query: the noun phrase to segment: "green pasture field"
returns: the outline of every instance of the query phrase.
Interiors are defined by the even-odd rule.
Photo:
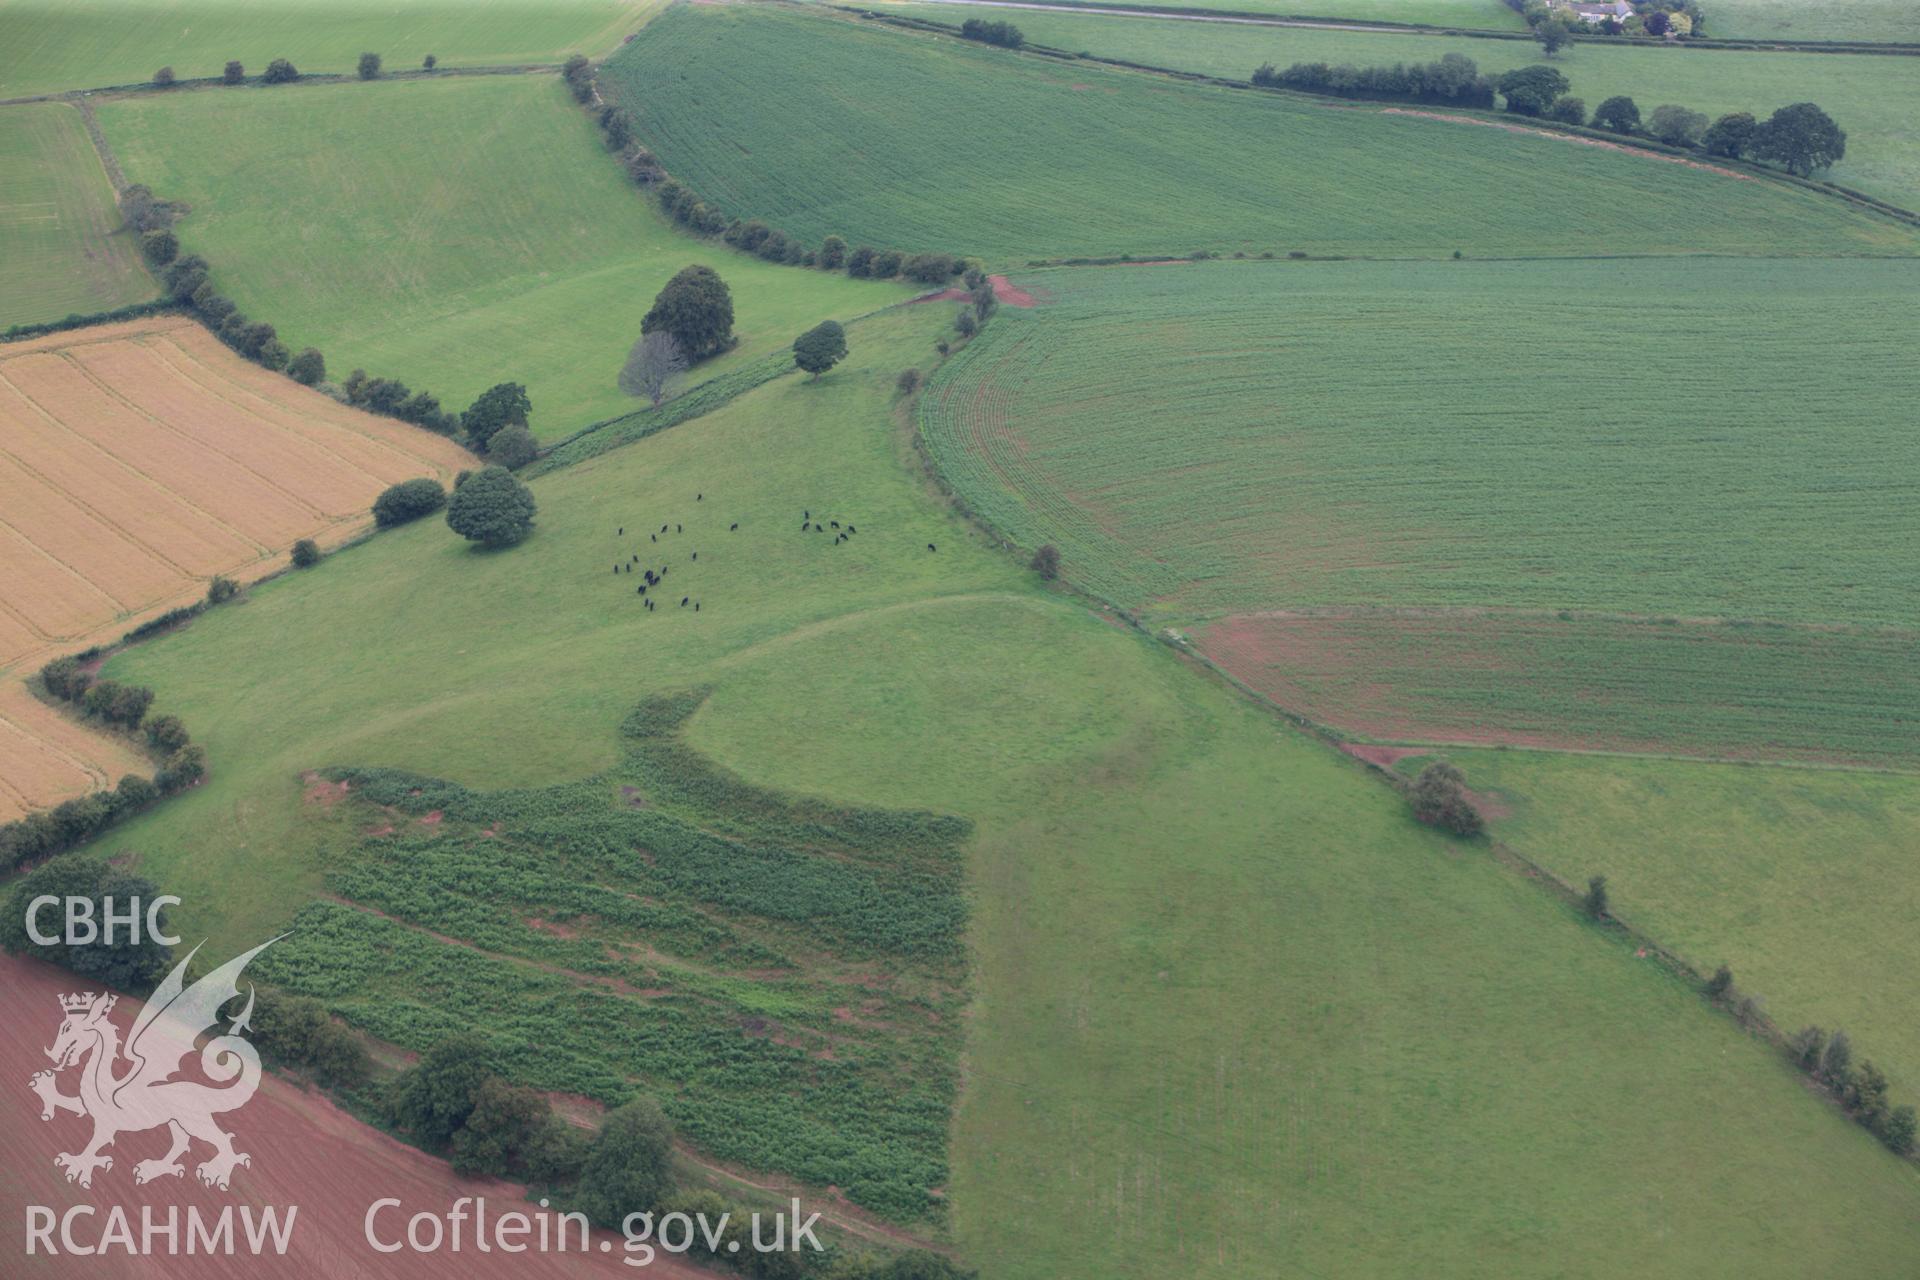
[[[1552,59],[1590,112],[1607,98],[1620,93],[1635,98],[1644,115],[1662,103],[1676,103],[1714,116],[1744,109],[1763,119],[1778,107],[1811,99],[1826,109],[1848,133],[1848,156],[1822,177],[1907,208],[1920,208],[1920,69],[1910,57],[1807,53],[1702,51],[1650,42],[1642,46],[1577,43]],[[1452,53],[1472,58],[1489,76],[1544,61],[1532,42],[1288,27],[1267,27],[1022,10],[1011,17],[1031,41],[1069,50],[1243,80],[1261,63],[1321,62],[1362,66],[1433,61]],[[934,21],[957,22],[956,7],[933,4],[901,7],[901,13]]]
[[[1184,669],[1144,637],[1058,597],[936,505],[913,466],[895,374],[929,362],[950,306],[901,307],[851,327],[852,358],[816,384],[788,375],[660,435],[536,479],[538,531],[520,548],[478,555],[433,521],[385,534],[108,662],[106,674],[150,683],[210,749],[211,779],[111,837],[182,898],[182,931],[235,948],[301,914],[296,980],[351,1017],[416,1048],[461,1016],[508,1044],[549,1034],[555,1009],[586,1015],[564,1040],[564,1070],[695,1085],[671,1105],[692,1130],[765,1083],[768,1113],[788,1118],[794,1069],[904,1100],[825,1149],[845,1165],[900,1155],[868,1144],[884,1126],[946,1134],[952,1044],[917,1042],[918,1061],[882,1028],[854,1036],[860,1073],[778,1054],[757,1037],[771,1021],[805,1039],[835,983],[872,980],[944,1017],[923,961],[846,958],[853,936],[826,928],[807,949],[732,893],[727,875],[682,881],[675,900],[725,929],[590,922],[599,941],[626,932],[679,990],[655,1000],[603,990],[607,969],[525,918],[551,923],[569,871],[591,858],[642,880],[691,866],[661,856],[642,869],[613,844],[580,843],[447,909],[412,874],[461,887],[460,859],[554,847],[546,788],[599,777],[600,802],[562,805],[566,822],[668,822],[701,798],[621,765],[620,726],[646,697],[710,686],[682,733],[692,758],[818,807],[929,811],[968,822],[964,1076],[934,1228],[992,1276],[1161,1275],[1246,1276],[1285,1258],[1304,1274],[1603,1275],[1654,1268],[1797,1275],[1807,1257],[1867,1275],[1894,1271],[1912,1254],[1920,1178],[1805,1093],[1786,1066],[1679,985],[1488,859],[1413,825],[1398,799],[1359,768]],[[672,584],[705,606],[646,613],[617,563],[624,552],[663,546]],[[482,945],[481,957],[323,897],[376,900]],[[497,795],[362,772],[333,804],[302,773],[340,766],[406,769]],[[782,1119],[755,1163],[808,1177],[806,1129]],[[799,976],[739,982],[746,943],[783,949]],[[719,809],[742,839],[784,818],[769,798]],[[697,1066],[671,1056],[681,1021],[710,1029]],[[731,1042],[743,1057],[731,1091],[702,1088]],[[922,1094],[886,1093],[889,1060],[925,1078]],[[803,513],[858,528],[847,541],[801,529]],[[736,1043],[719,1028],[757,1003]]]
[[[1920,317],[1920,262],[1638,260],[1541,263],[1214,263],[1016,272],[1042,305],[1009,309],[934,381],[921,418],[940,463],[976,506],[1025,544],[1058,542],[1075,578],[1111,600],[1167,616],[1209,616],[1259,606],[1387,604],[1561,609],[1912,626],[1920,622],[1920,597],[1901,552],[1920,540],[1909,480],[1920,458],[1902,420],[1900,386]]]
[[[1774,0],[1718,0],[1708,9],[1710,34],[1719,38],[1866,41],[1920,43],[1920,9],[1902,0]]]
[[[1769,1015],[1789,1033],[1807,1024],[1846,1029],[1857,1050],[1884,1068],[1908,1103],[1920,1096],[1920,1037],[1910,1000],[1920,949],[1912,925],[1920,906],[1914,867],[1920,844],[1920,778],[1909,775],[1707,764],[1524,752],[1454,751],[1447,754],[1467,772],[1469,784],[1509,811],[1493,823],[1494,834],[1570,881],[1606,874],[1614,908],[1707,971],[1724,962],[1732,968],[1739,988],[1762,997]]]
[[[811,241],[836,232],[856,243],[972,254],[1002,265],[1066,256],[1181,256],[1193,251],[1445,256],[1457,250],[1477,254],[1912,252],[1913,231],[1816,194],[1565,139],[1205,86],[1016,54],[950,38],[780,6],[704,6],[671,9],[607,62],[601,83],[635,115],[639,134],[675,175],[725,210],[751,213]]]
[[[0,170],[7,178],[0,190],[0,325],[57,320],[71,313],[94,313],[149,299],[159,291],[143,263],[132,233],[123,229],[110,184],[76,109],[64,104],[38,104],[0,109]]]
[[[694,370],[695,382],[781,348],[820,319],[855,315],[906,296],[906,287],[767,263],[679,232],[625,176],[556,77],[540,75],[190,92],[125,98],[102,105],[99,116],[130,177],[195,207],[177,228],[185,248],[212,261],[215,283],[250,315],[274,323],[290,348],[317,345],[336,381],[356,366],[427,389],[456,411],[496,381],[520,381],[529,387],[534,434],[550,440],[639,404],[619,391],[616,376],[658,289],[691,262],[714,266],[733,290],[739,348]],[[288,137],[302,140],[297,160],[287,154]]]
[[[1916,463],[1898,400],[1920,280],[1912,263],[1640,260],[1547,263],[1225,263],[1019,272],[1040,306],[1009,309],[937,376],[922,401],[921,423],[934,457],[970,504],[1023,546],[1058,545],[1068,578],[1161,624],[1203,625],[1202,647],[1281,703],[1351,732],[1393,741],[1468,739],[1856,760],[1914,758],[1920,694],[1908,662],[1920,608],[1902,549],[1920,540],[1906,477]],[[1236,616],[1300,609],[1357,612],[1277,626]]]
[[[575,51],[598,57],[660,9],[662,0],[345,0],[289,0],[269,5],[209,0],[0,0],[0,97],[146,82],[159,67],[171,65],[180,79],[221,76],[226,61],[238,58],[257,77],[274,58],[287,57],[304,73],[353,73],[362,52],[380,52],[388,70],[415,69],[431,53],[445,66],[556,62]]]
[[[1473,29],[1524,30],[1526,25],[1518,13],[1499,0],[1193,0],[1173,7],[1226,10],[1280,16],[1431,25]],[[1015,16],[1016,23],[1025,31],[1027,12]]]
[[[1482,743],[1901,767],[1920,765],[1920,671],[1912,660],[1920,635],[1908,629],[1876,629],[1454,609],[1273,611],[1222,618],[1193,629],[1198,650],[1286,709],[1357,738],[1379,742]]]

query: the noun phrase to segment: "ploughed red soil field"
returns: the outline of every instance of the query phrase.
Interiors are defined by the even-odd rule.
[[[568,1235],[569,1253],[477,1251],[470,1204],[459,1253],[451,1251],[449,1234],[437,1252],[380,1253],[367,1241],[364,1220],[376,1200],[399,1199],[401,1208],[383,1210],[374,1229],[384,1244],[403,1240],[410,1216],[428,1211],[442,1222],[461,1197],[484,1197],[489,1227],[509,1212],[539,1212],[515,1184],[457,1177],[448,1165],[358,1122],[323,1098],[268,1073],[250,1102],[214,1118],[253,1162],[234,1171],[228,1192],[201,1185],[193,1170],[211,1151],[197,1142],[184,1161],[186,1174],[135,1185],[135,1165],[166,1154],[165,1129],[124,1133],[109,1148],[113,1167],[94,1172],[90,1190],[67,1182],[54,1157],[83,1149],[92,1131],[92,1121],[61,1110],[45,1122],[29,1079],[52,1065],[46,1055],[62,1022],[61,996],[94,989],[67,972],[34,960],[0,955],[0,1228],[0,1276],[118,1278],[358,1280],[363,1277],[442,1280],[638,1275],[683,1280],[712,1280],[717,1275],[660,1252],[648,1266],[627,1265],[619,1237],[596,1230],[583,1254],[576,1229]],[[122,1209],[138,1249],[144,1205],[151,1221],[164,1226],[170,1205],[180,1221],[178,1252],[170,1255],[160,1235],[150,1256],[132,1256],[118,1243],[93,1256],[73,1256],[62,1241],[59,1219],[76,1205],[94,1209],[71,1220],[73,1243],[91,1248],[108,1239],[111,1210]],[[293,1223],[283,1253],[249,1251],[243,1209],[258,1215],[268,1206]],[[223,1209],[231,1209],[234,1253],[186,1254],[190,1208],[212,1229]],[[42,1244],[30,1257],[28,1229],[38,1206],[51,1211],[53,1257]],[[123,996],[109,1015],[124,1037],[139,1010],[140,1002]],[[83,1064],[58,1073],[59,1092],[76,1093]]]

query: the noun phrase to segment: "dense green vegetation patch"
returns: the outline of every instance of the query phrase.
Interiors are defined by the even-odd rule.
[[[77,110],[65,104],[36,104],[0,109],[0,171],[7,179],[0,191],[0,328],[19,323],[56,321],[71,313],[94,314],[151,298],[159,291],[141,262],[134,234],[123,230],[110,185]]]
[[[1614,94],[1631,95],[1645,114],[1661,103],[1675,103],[1714,116],[1745,110],[1763,119],[1779,106],[1812,100],[1828,111],[1848,134],[1846,159],[1821,176],[1910,209],[1920,208],[1920,72],[1911,58],[1774,52],[1726,53],[1660,45],[1578,43],[1553,59],[1589,112]],[[1284,68],[1297,62],[1366,66],[1429,62],[1451,53],[1469,57],[1489,76],[1543,61],[1533,42],[1295,27],[1266,27],[1026,10],[1017,19],[1029,41],[1102,56],[1244,80],[1263,62]],[[956,9],[936,4],[902,8],[903,14],[951,23]],[[1617,240],[1604,247],[1626,252],[1637,247]]]
[[[706,694],[653,697],[625,720],[622,761],[606,773],[552,787],[486,793],[389,769],[332,769],[371,832],[326,871],[327,891],[378,916],[326,902],[304,909],[265,973],[293,991],[314,996],[379,1037],[421,1051],[457,1029],[489,1032],[516,1080],[620,1104],[636,1090],[660,1095],[686,1135],[717,1156],[843,1188],[853,1201],[896,1217],[922,1217],[946,1178],[945,1133],[956,1085],[957,1017],[963,990],[959,845],[970,828],[955,818],[796,801],[721,771],[679,740],[679,728]]]
[[[1006,52],[965,41],[780,7],[700,6],[671,9],[608,61],[600,81],[634,117],[638,136],[705,199],[741,216],[754,215],[811,241],[836,233],[855,243],[975,254],[1003,264],[1069,256],[1186,254],[1193,251],[1442,255],[1451,253],[1910,252],[1912,232],[1816,194],[1555,138],[1190,84]]]
[[[267,6],[224,0],[7,0],[0,4],[0,97],[145,82],[162,66],[171,66],[179,79],[220,77],[227,60],[240,60],[249,75],[260,75],[273,58],[288,58],[302,72],[351,73],[363,51],[380,52],[389,70],[417,68],[430,53],[444,66],[554,62],[575,49],[597,54],[609,49],[659,7],[655,0],[406,0],[378,4],[363,0],[304,0]]]
[[[185,246],[213,262],[213,283],[251,316],[272,322],[289,348],[317,345],[336,381],[356,366],[430,390],[455,410],[503,379],[528,386],[534,434],[549,441],[641,405],[616,386],[620,368],[655,295],[673,274],[693,262],[715,267],[732,289],[740,347],[691,371],[691,383],[727,372],[789,345],[796,334],[827,315],[857,315],[905,295],[906,288],[769,263],[682,235],[632,186],[555,77],[503,76],[368,84],[294,86],[239,98],[223,90],[130,98],[103,105],[100,118],[130,176],[194,208],[176,229]],[[301,139],[299,162],[287,156],[288,138]]]

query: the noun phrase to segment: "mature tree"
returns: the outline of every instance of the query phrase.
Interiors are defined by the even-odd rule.
[[[1632,97],[1618,95],[1604,100],[1595,110],[1592,121],[1593,126],[1621,134],[1632,134],[1638,131],[1641,123],[1641,114]]]
[[[1567,96],[1559,99],[1548,109],[1547,118],[1564,124],[1581,125],[1586,124],[1586,111],[1583,99],[1577,97]]]
[[[812,375],[810,380],[817,380],[820,375],[847,356],[848,350],[844,329],[839,323],[829,320],[822,322],[798,337],[792,345],[796,366]]]
[[[521,426],[508,426],[495,433],[489,440],[487,446],[487,458],[494,463],[515,471],[538,457],[538,446],[528,429]]]
[[[170,755],[161,770],[155,774],[154,783],[162,791],[170,795],[195,784],[206,776],[208,762],[205,748],[196,743],[189,743]]]
[[[732,344],[733,306],[729,289],[713,269],[700,264],[685,267],[661,290],[642,322],[642,335],[662,331],[673,335],[690,362],[697,362],[728,349]]]
[[[828,235],[822,242],[819,253],[818,265],[824,269],[831,270],[838,269],[844,265],[848,251],[847,241],[837,235]]]
[[[1850,1040],[1844,1031],[1836,1031],[1828,1041],[1820,1057],[1819,1074],[1833,1087],[1843,1087],[1850,1078],[1852,1071],[1852,1053]]]
[[[641,337],[633,346],[619,376],[618,385],[625,394],[647,397],[654,408],[660,407],[676,380],[688,369],[687,359],[676,338],[663,328]]]
[[[1060,552],[1054,544],[1045,544],[1038,548],[1033,555],[1030,567],[1044,580],[1052,581],[1058,577],[1060,566]]]
[[[1604,920],[1609,914],[1610,902],[1606,878],[1603,874],[1590,877],[1587,891],[1582,900],[1582,908],[1589,917],[1595,920]]]
[[[242,83],[246,77],[243,64],[237,60],[229,60],[225,65],[222,78],[224,83],[231,85]]]
[[[430,53],[424,57],[422,65],[423,70],[432,71],[437,67],[437,56]]]
[[[1495,87],[1506,100],[1506,110],[1528,116],[1541,116],[1555,100],[1566,93],[1570,85],[1565,76],[1555,68],[1538,65],[1512,70],[1501,76]]]
[[[911,1249],[898,1252],[875,1272],[873,1280],[977,1280],[978,1272],[965,1269],[944,1255],[921,1249]]]
[[[1675,104],[1663,104],[1653,109],[1648,121],[1648,130],[1655,138],[1672,146],[1692,147],[1700,142],[1708,126],[1708,117],[1702,113]]]
[[[322,557],[317,543],[311,539],[302,539],[295,542],[291,551],[291,564],[297,568],[306,568],[317,564]]]
[[[1818,1070],[1827,1041],[1825,1030],[1809,1024],[1796,1033],[1789,1041],[1789,1051],[1796,1063],[1805,1071],[1813,1073]]]
[[[1916,1119],[1915,1109],[1909,1105],[1903,1105],[1894,1108],[1888,1113],[1880,1128],[1880,1135],[1884,1143],[1897,1154],[1903,1156],[1911,1154],[1914,1149],[1917,1130],[1920,1126]]]
[[[1694,30],[1694,21],[1687,13],[1675,11],[1667,13],[1668,25],[1668,34],[1683,38],[1691,35]]]
[[[263,83],[275,85],[294,81],[300,78],[300,74],[292,63],[284,58],[278,58],[271,61],[266,72],[262,78]]]
[[[1442,759],[1424,767],[1412,786],[1411,800],[1416,820],[1468,838],[1480,834],[1484,826],[1482,817],[1468,796],[1464,776],[1458,768]]]
[[[551,1116],[551,1108],[543,1095],[529,1088],[513,1086],[497,1076],[487,1075],[473,1088],[471,1109],[460,1128],[451,1137],[451,1162],[455,1171],[465,1176],[505,1174],[517,1170],[531,1138]]]
[[[378,527],[387,528],[406,523],[443,509],[447,502],[447,493],[438,481],[430,478],[419,478],[395,484],[381,493],[371,508]]]
[[[1572,41],[1572,31],[1568,22],[1563,16],[1554,15],[1538,23],[1533,30],[1541,46],[1544,55],[1550,58]]]
[[[179,242],[175,234],[170,229],[158,228],[141,233],[140,242],[142,252],[149,264],[155,267],[164,267],[174,261],[179,252]]]
[[[152,82],[156,87],[163,88],[172,86],[176,79],[174,69],[170,66],[163,66],[154,74]]]
[[[166,714],[150,718],[144,726],[146,736],[150,744],[162,752],[171,753],[187,745],[190,741],[188,732],[178,715]]]
[[[1705,985],[1705,992],[1709,998],[1717,1001],[1727,996],[1733,988],[1734,978],[1731,970],[1727,965],[1721,964]]]
[[[920,253],[908,258],[903,265],[903,273],[911,279],[928,284],[943,283],[957,273],[963,265],[960,259],[945,253]]]
[[[1713,155],[1737,159],[1743,157],[1751,146],[1759,124],[1750,113],[1739,112],[1723,115],[1709,127],[1701,140],[1702,147]]]
[[[358,62],[358,77],[363,80],[371,80],[380,77],[382,66],[382,59],[378,53],[367,52],[360,55]]]
[[[474,1092],[490,1074],[485,1044],[473,1036],[459,1036],[442,1041],[427,1052],[418,1064],[394,1082],[388,1103],[392,1122],[434,1148],[449,1142],[474,1111]]]
[[[461,416],[461,423],[473,448],[482,452],[494,432],[511,425],[526,426],[531,406],[525,386],[517,383],[499,383],[483,392]]]
[[[1669,15],[1665,11],[1655,10],[1643,15],[1643,22],[1644,28],[1649,35],[1663,36],[1670,30],[1671,24]]]
[[[240,590],[238,582],[231,578],[221,575],[217,575],[211,579],[206,597],[207,604],[217,605],[230,601],[238,595]]]
[[[875,254],[870,262],[868,275],[876,279],[891,279],[898,275],[904,262],[904,255],[898,250],[884,250]]]
[[[38,895],[92,900],[96,924],[104,920],[104,899],[111,896],[121,911],[132,896],[149,902],[159,890],[150,882],[130,874],[97,857],[75,856],[52,860],[15,882],[0,915],[0,946],[13,953],[28,952],[61,965],[92,981],[137,992],[150,991],[171,965],[171,950],[143,928],[136,942],[128,929],[116,929],[112,946],[100,940],[71,946],[63,942],[45,947],[33,942],[26,931],[27,906]],[[61,932],[50,910],[41,917],[42,932]],[[163,910],[161,932],[167,932]]]
[[[286,370],[289,376],[305,385],[314,386],[325,380],[326,372],[324,358],[321,352],[312,346],[304,349],[290,359]]]
[[[503,467],[490,465],[471,475],[465,482],[457,487],[448,504],[446,519],[450,529],[488,549],[510,546],[522,540],[531,532],[537,507],[531,491]]]
[[[578,1200],[591,1219],[611,1226],[619,1223],[629,1213],[655,1210],[672,1187],[672,1128],[656,1101],[642,1097],[609,1113],[580,1170]]]
[[[1819,169],[1827,168],[1845,157],[1846,135],[1822,109],[1811,103],[1800,103],[1778,109],[1757,131],[1752,141],[1752,154],[1759,159],[1778,162],[1797,175],[1806,176]]]
[[[847,259],[846,268],[848,275],[856,278],[867,277],[870,273],[872,264],[876,251],[869,246],[859,246],[853,250]]]

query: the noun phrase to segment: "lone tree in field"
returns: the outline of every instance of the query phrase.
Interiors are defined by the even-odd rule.
[[[629,1213],[655,1210],[672,1188],[672,1127],[658,1105],[651,1098],[640,1098],[609,1113],[587,1156],[579,1175],[578,1197],[589,1218],[602,1223],[618,1223]]]
[[[531,407],[525,386],[515,383],[500,383],[483,392],[461,416],[461,424],[467,435],[471,446],[478,452],[483,452],[494,433],[508,426],[526,426]]]
[[[1554,101],[1566,93],[1570,86],[1565,76],[1553,67],[1537,65],[1515,69],[1501,76],[1495,87],[1506,100],[1506,108],[1509,112],[1536,117],[1545,113]]]
[[[317,564],[322,557],[316,542],[311,539],[302,539],[295,542],[291,551],[291,564],[297,568],[306,568]]]
[[[1033,555],[1030,566],[1043,580],[1052,581],[1058,578],[1060,566],[1060,552],[1054,544],[1045,544],[1038,548]]]
[[[625,394],[647,397],[654,408],[660,407],[674,383],[689,368],[686,356],[674,334],[662,329],[645,335],[635,343],[619,376],[618,385]]]
[[[371,52],[360,54],[358,62],[358,77],[363,80],[371,80],[380,77],[382,66],[382,60],[379,54]]]
[[[1750,113],[1738,112],[1725,115],[1714,121],[1701,139],[1701,146],[1713,155],[1737,159],[1747,155],[1759,126],[1757,121]]]
[[[284,58],[278,58],[271,61],[262,79],[264,84],[274,85],[296,81],[301,77],[293,63]]]
[[[1638,131],[1641,123],[1641,114],[1637,105],[1631,97],[1619,95],[1604,100],[1596,109],[1592,121],[1595,127],[1625,135],[1630,135]]]
[[[424,70],[431,71],[435,69],[437,65],[437,56],[433,54],[427,54],[423,60],[422,66]]]
[[[1550,58],[1572,41],[1572,30],[1565,18],[1557,15],[1541,21],[1535,28],[1535,36],[1541,46],[1544,55]]]
[[[229,60],[225,65],[222,78],[224,83],[231,85],[242,83],[245,78],[244,65],[238,60]]]
[[[456,533],[484,547],[499,548],[515,545],[532,531],[536,506],[532,493],[504,467],[488,466],[472,475],[456,489],[448,504],[446,522]]]
[[[1758,159],[1777,162],[1798,176],[1809,176],[1814,170],[1827,168],[1845,157],[1846,135],[1822,109],[1811,103],[1800,103],[1778,109],[1764,124],[1759,126],[1753,138],[1751,154]]]
[[[685,267],[661,290],[642,322],[642,335],[663,331],[672,334],[690,362],[695,363],[728,349],[733,343],[732,326],[734,315],[730,291],[714,269],[700,264]]]
[[[152,79],[154,86],[161,88],[172,86],[176,79],[174,69],[170,66],[162,66],[154,75]]]
[[[1582,909],[1589,918],[1598,921],[1608,918],[1610,907],[1607,879],[1604,875],[1596,875],[1590,878],[1587,891],[1582,900]]]
[[[839,323],[830,320],[823,322],[799,336],[792,344],[796,366],[812,375],[810,380],[817,380],[819,376],[846,357],[848,350],[844,329]]]
[[[1414,815],[1419,821],[1465,837],[1478,836],[1484,828],[1483,818],[1468,797],[1464,777],[1460,770],[1449,762],[1442,760],[1426,765],[1414,782],[1411,797]]]

